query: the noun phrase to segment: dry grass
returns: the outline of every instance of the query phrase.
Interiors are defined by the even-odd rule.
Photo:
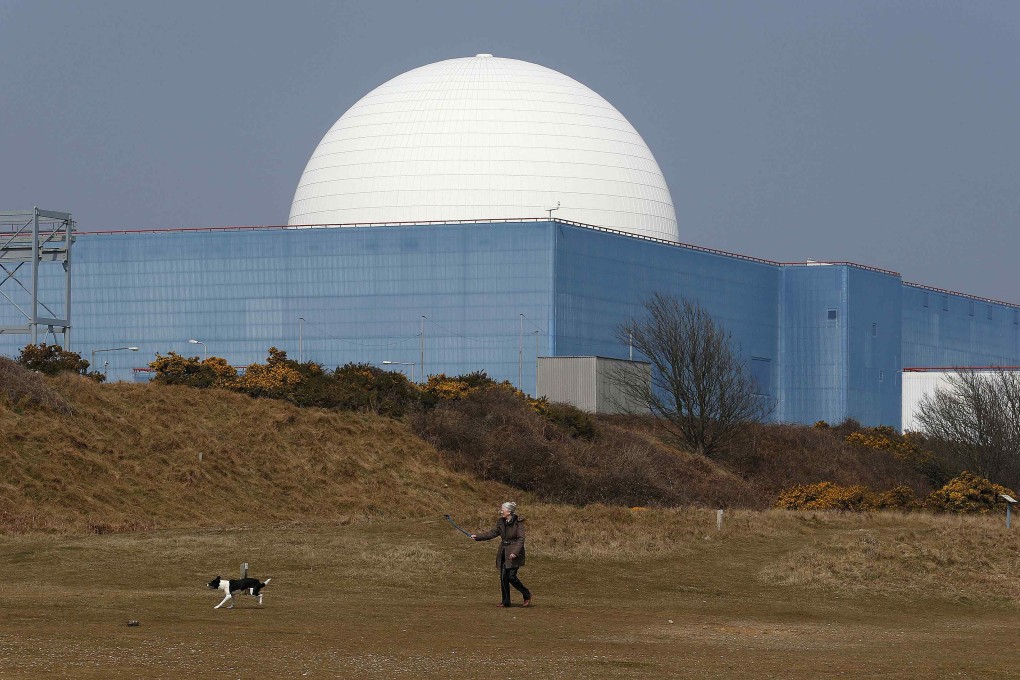
[[[412,516],[422,507],[454,507],[504,495],[499,486],[450,471],[433,448],[410,435],[401,423],[376,416],[307,409],[224,391],[137,384],[102,385],[67,374],[49,382],[53,389],[73,406],[73,415],[46,409],[4,408],[0,415],[0,530],[10,532],[52,531],[101,533],[185,526],[216,526],[279,521],[345,521],[384,516]]]
[[[1020,605],[1020,540],[996,517],[727,510],[722,531],[716,531],[714,509],[539,504],[533,496],[449,470],[445,457],[392,419],[295,407],[232,393],[150,385],[98,385],[83,378],[63,377],[45,384],[73,408],[73,415],[24,405],[0,410],[0,676],[15,678],[231,677],[488,678],[495,671],[532,678],[706,678],[927,677],[1006,678],[1014,673],[1015,616]],[[528,565],[520,575],[537,596],[534,609],[496,610],[495,544],[472,544],[441,519],[447,511],[468,530],[492,526],[499,500],[516,499],[528,523]],[[262,609],[245,600],[233,611],[211,609],[220,598],[203,586],[214,574],[233,575],[241,561],[251,562],[253,576],[274,577]],[[712,488],[733,475],[709,462],[678,457],[678,488]],[[655,447],[656,433],[636,432]]]
[[[71,412],[69,404],[47,384],[44,376],[40,373],[26,369],[10,358],[0,356],[0,413],[7,407],[18,411],[28,408],[38,408],[49,409],[66,415]]]
[[[957,529],[932,517],[885,515],[871,517],[744,511],[728,513],[723,531],[716,533],[713,512],[529,505],[529,564],[520,574],[535,594],[535,608],[498,610],[494,545],[468,542],[436,516],[357,523],[142,532],[96,536],[0,535],[0,676],[15,678],[217,677],[490,678],[495,671],[528,678],[816,678],[822,676],[905,678],[930,677],[1005,678],[1014,674],[1016,598],[1003,598],[994,580],[1017,581],[1017,542],[989,519],[965,520]],[[778,578],[798,569],[803,556],[840,549],[854,562],[863,529],[882,545],[894,539],[905,542],[884,555],[892,588],[855,569],[827,573],[829,562],[815,565],[811,582]],[[260,609],[247,597],[232,611],[211,609],[221,598],[203,586],[214,574],[232,575],[241,561],[250,561],[253,575],[274,577]],[[919,554],[955,550],[961,560],[980,557],[991,541],[1011,559],[975,563],[974,571],[947,569],[944,585],[912,580]],[[493,513],[478,509],[462,518],[469,527],[491,519]],[[962,538],[957,530],[975,537],[954,547],[941,543]]]
[[[876,596],[898,598],[934,598],[960,602],[1007,603],[1014,605],[1020,603],[1020,543],[1015,532],[1006,532],[1002,517],[885,513],[858,515],[853,522],[847,517],[845,530],[824,533],[758,574],[762,580],[786,585],[805,586],[837,593],[865,593]]]

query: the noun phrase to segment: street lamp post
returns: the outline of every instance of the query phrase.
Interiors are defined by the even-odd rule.
[[[139,347],[131,346],[129,347],[119,347],[113,348],[93,349],[91,352],[91,360],[90,365],[95,366],[95,355],[101,352],[124,351],[139,351]],[[108,362],[104,362],[104,375],[106,375],[108,364]]]
[[[416,383],[415,376],[415,362],[400,362],[388,361],[384,360],[381,364],[388,365],[406,365],[411,367],[411,381]]]
[[[207,360],[207,347],[205,343],[196,339],[189,339],[188,342],[190,344],[199,344],[203,346],[204,359],[202,360]]]

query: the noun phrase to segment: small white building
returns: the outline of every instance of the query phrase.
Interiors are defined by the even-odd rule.
[[[651,378],[651,366],[646,362],[632,361],[593,356],[572,356],[568,357],[538,357],[537,395],[555,403],[567,403],[589,413],[619,414],[624,413],[648,413],[647,404],[637,403],[627,395],[614,376],[624,373],[629,381],[635,378],[648,382]]]
[[[933,394],[939,388],[946,389],[950,387],[948,377],[958,372],[971,372],[992,377],[997,371],[1006,370],[1020,373],[1020,367],[1015,366],[993,367],[986,366],[972,367],[958,367],[904,368],[902,372],[902,416],[901,427],[903,432],[912,431],[920,431],[921,427],[916,419],[919,404],[924,397]]]

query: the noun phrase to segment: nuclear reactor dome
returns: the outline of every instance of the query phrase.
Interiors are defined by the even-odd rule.
[[[558,205],[552,217],[675,241],[679,240],[675,213],[666,182],[648,146],[623,115],[597,93],[559,72],[523,61],[481,55],[429,64],[396,77],[365,95],[334,124],[315,149],[298,183],[289,218],[290,225],[541,218]]]

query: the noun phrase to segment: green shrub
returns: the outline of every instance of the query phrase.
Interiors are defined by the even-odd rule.
[[[573,438],[581,439],[589,441],[596,441],[599,437],[599,431],[594,417],[588,413],[571,405],[560,403],[549,403],[543,399],[535,400],[532,407],[549,422],[564,430]]]
[[[382,415],[393,417],[403,416],[411,407],[419,402],[420,394],[417,386],[408,380],[403,373],[396,371],[386,371],[369,364],[358,364],[350,363],[336,369],[332,374],[333,383],[332,390],[333,402],[332,407],[345,410],[368,411]]]
[[[47,375],[54,375],[64,372],[69,372],[88,377],[97,382],[104,382],[106,378],[103,373],[95,371],[89,372],[90,362],[84,359],[77,353],[64,349],[59,345],[28,344],[21,351],[17,360],[20,365],[30,370],[37,371]]]

